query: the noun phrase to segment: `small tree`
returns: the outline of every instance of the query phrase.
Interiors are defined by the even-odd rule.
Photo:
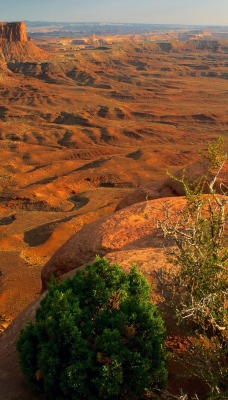
[[[170,238],[174,243],[171,256],[172,263],[178,267],[169,281],[172,291],[178,293],[179,301],[177,312],[180,320],[191,320],[199,326],[209,336],[217,336],[221,342],[225,344],[228,325],[227,305],[228,297],[228,251],[225,233],[226,217],[226,209],[228,202],[227,195],[219,196],[215,190],[215,184],[219,174],[227,161],[227,154],[223,153],[220,138],[214,145],[210,144],[205,158],[208,164],[208,175],[192,183],[187,181],[184,175],[180,178],[172,178],[182,183],[185,191],[186,204],[179,214],[171,215],[170,209],[166,209],[166,218],[157,222],[162,229],[165,236]],[[206,184],[209,189],[209,195],[203,195]]]
[[[57,285],[53,280],[49,286],[48,294],[41,302],[40,307],[36,313],[36,320],[21,331],[17,345],[21,367],[27,382],[40,392],[44,392],[49,399],[61,400],[102,399],[140,398],[147,390],[162,388],[165,384],[167,375],[164,363],[164,352],[163,348],[165,333],[163,322],[156,308],[150,301],[150,286],[134,266],[127,275],[118,265],[111,265],[104,259],[97,258],[93,264],[87,266],[85,270],[77,272],[72,280],[68,279]]]
[[[163,287],[163,294],[169,298],[175,307],[179,322],[191,322],[192,327],[197,327],[199,333],[205,336],[195,338],[187,349],[183,360],[178,359],[189,372],[201,378],[208,386],[210,393],[208,399],[226,399],[228,394],[227,390],[228,340],[228,315],[227,311],[228,297],[228,246],[226,232],[227,219],[226,214],[228,202],[227,193],[227,187],[223,184],[220,188],[221,195],[216,192],[215,187],[220,173],[228,159],[226,154],[223,150],[223,141],[219,138],[215,143],[209,144],[207,152],[203,157],[209,173],[194,182],[189,182],[184,175],[180,178],[171,176],[183,185],[185,193],[186,204],[182,210],[173,214],[169,208],[165,209],[166,217],[158,221],[158,225],[163,231],[164,235],[170,239],[171,249],[168,254],[170,260],[174,266],[173,270],[168,273],[160,271],[159,277]],[[210,193],[205,196],[205,191]]]

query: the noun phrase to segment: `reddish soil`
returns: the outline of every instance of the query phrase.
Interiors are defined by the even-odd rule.
[[[221,134],[227,145],[226,81],[225,77],[228,71],[224,43],[216,54],[209,51],[174,49],[167,53],[148,42],[116,43],[103,50],[99,49],[69,52],[69,42],[64,54],[58,52],[63,45],[53,39],[52,48],[55,57],[34,46],[33,42],[5,43],[2,49],[4,55],[1,78],[0,137],[1,157],[0,178],[1,191],[0,200],[0,247],[5,260],[1,267],[1,291],[3,295],[0,314],[13,319],[25,305],[25,300],[17,296],[17,307],[11,307],[12,293],[26,293],[26,302],[31,301],[39,290],[41,268],[57,248],[84,225],[115,209],[120,200],[139,186],[165,177],[166,169],[173,171],[198,159],[198,151],[204,149],[209,140]],[[33,275],[33,285],[22,271],[26,270]],[[15,289],[10,277],[14,265]]]
[[[2,100],[0,107],[0,214],[0,252],[2,262],[0,268],[0,311],[2,330],[32,301],[36,298],[41,289],[41,269],[60,246],[74,234],[89,223],[112,212],[126,195],[130,195],[138,186],[148,184],[157,194],[158,180],[164,180],[167,169],[172,172],[199,159],[198,151],[206,148],[208,142],[220,135],[228,147],[227,91],[228,59],[224,42],[216,53],[208,50],[174,48],[169,53],[149,42],[114,43],[106,49],[75,50],[58,42],[46,43],[44,38],[41,46],[54,50],[51,56],[42,49],[37,50],[33,43],[5,44],[2,48],[3,55],[0,62],[0,93]],[[142,260],[146,252],[142,249],[129,258],[133,261]],[[127,249],[119,251],[117,261],[124,261]],[[158,255],[153,260],[156,265]]]

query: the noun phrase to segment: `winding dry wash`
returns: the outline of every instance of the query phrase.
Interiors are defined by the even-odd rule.
[[[42,268],[54,252],[70,237],[88,223],[114,210],[120,201],[140,185],[163,179],[167,170],[174,171],[197,160],[199,151],[205,148],[208,141],[220,135],[228,145],[227,97],[228,93],[228,40],[194,39],[181,42],[173,39],[172,34],[156,36],[153,41],[142,35],[129,35],[86,38],[43,36],[27,39],[25,24],[0,24],[0,148],[0,186],[0,250],[1,263],[0,270],[0,313],[3,327],[37,296],[41,288],[40,273]]]

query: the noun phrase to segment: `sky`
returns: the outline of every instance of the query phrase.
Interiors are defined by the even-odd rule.
[[[34,21],[69,22],[116,22],[121,23],[125,22],[134,23],[171,24],[210,25],[224,25],[228,26],[228,0],[0,0],[0,17],[1,21],[20,21],[27,20]]]

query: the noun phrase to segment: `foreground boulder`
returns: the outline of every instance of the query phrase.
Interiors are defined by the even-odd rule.
[[[112,253],[112,257],[118,252],[128,252],[128,254],[134,254],[134,260],[130,257],[131,261],[137,262],[138,256],[138,251],[144,250],[149,253],[151,249],[155,249],[158,259],[164,252],[164,239],[162,233],[157,227],[157,219],[163,219],[166,207],[171,208],[174,212],[184,206],[185,202],[185,198],[165,198],[167,199],[149,201],[142,203],[136,204],[107,216],[101,218],[87,225],[74,235],[55,253],[44,267],[41,274],[43,291],[45,290],[49,281],[51,276],[59,277],[67,272],[93,260],[96,255],[107,256]],[[126,261],[129,261],[129,257],[126,257]]]

